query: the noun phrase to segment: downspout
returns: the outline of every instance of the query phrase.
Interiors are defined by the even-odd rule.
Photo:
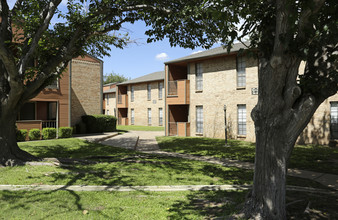
[[[100,60],[100,114],[104,113],[103,112],[103,61]]]
[[[71,111],[72,103],[72,59],[69,63],[69,87],[68,108],[68,126],[71,127],[72,127],[72,123],[71,125],[72,119],[72,109]]]

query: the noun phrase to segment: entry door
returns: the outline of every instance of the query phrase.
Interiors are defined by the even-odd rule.
[[[330,121],[330,125],[331,139],[338,139],[338,102],[331,102],[330,111],[331,120]]]

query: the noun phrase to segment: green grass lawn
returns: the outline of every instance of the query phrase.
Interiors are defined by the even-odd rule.
[[[164,127],[162,126],[145,126],[129,125],[117,125],[117,130],[120,131],[127,131],[131,130],[140,131],[164,131]]]
[[[255,144],[249,142],[234,140],[229,140],[230,147],[224,147],[224,140],[222,139],[203,138],[195,137],[156,137],[161,150],[173,152],[215,157],[222,158],[234,159],[243,161],[254,162],[255,152]],[[315,146],[311,145],[303,146],[297,144],[293,151],[289,167],[333,174],[338,174],[337,164],[338,156],[338,148],[333,148],[326,146]]]
[[[21,148],[39,157],[87,158],[93,156],[110,156],[111,158],[92,159],[96,164],[83,165],[79,164],[64,166],[30,166],[4,167],[0,168],[0,184],[32,184],[36,185],[45,184],[57,185],[61,184],[70,185],[123,185],[127,186],[148,185],[243,184],[251,184],[253,175],[252,171],[235,168],[229,168],[202,162],[145,154],[133,151],[92,143],[77,139],[58,139],[60,140],[39,141],[18,143]],[[85,192],[63,191],[0,191],[0,219],[123,219],[211,219],[221,216],[227,216],[236,212],[245,199],[246,191],[227,192],[223,191],[148,192],[144,191],[126,192]],[[306,218],[320,217],[326,219],[336,219],[338,215],[336,209],[338,201],[336,197],[303,193],[288,192],[287,202],[300,200],[302,201],[290,207],[289,218],[304,219],[304,210],[308,202],[311,201],[311,213]],[[288,177],[288,184],[327,189],[316,182],[308,180]],[[205,139],[205,144],[212,140]],[[197,146],[198,141],[194,140]]]

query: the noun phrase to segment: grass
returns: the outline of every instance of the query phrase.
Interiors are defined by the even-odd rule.
[[[224,140],[222,139],[203,138],[185,137],[157,137],[160,149],[165,151],[190,154],[204,156],[209,156],[221,158],[235,159],[243,161],[254,162],[255,152],[255,144],[249,142],[234,140],[229,140],[230,147],[224,147]],[[325,173],[338,174],[337,163],[335,162],[338,158],[338,148],[333,148],[326,146],[316,146],[310,145],[304,146],[300,145],[296,145],[293,151],[290,162],[289,167],[308,170]]]
[[[127,131],[131,130],[140,131],[164,131],[164,127],[162,126],[145,126],[129,125],[118,125],[117,128],[118,131]]]

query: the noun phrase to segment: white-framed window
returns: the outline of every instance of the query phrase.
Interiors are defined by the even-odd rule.
[[[237,105],[237,119],[238,135],[245,135],[247,134],[246,127],[246,105]]]
[[[107,115],[109,115],[109,109],[107,109],[106,114]]]
[[[58,78],[54,80],[51,84],[46,87],[48,89],[58,89],[59,87],[59,79]]]
[[[109,105],[109,94],[104,95],[106,96],[106,105]]]
[[[131,125],[134,125],[135,123],[135,114],[134,109],[131,109]]]
[[[131,90],[130,88],[131,94],[131,102],[135,101],[134,100],[134,86],[131,86]]]
[[[159,82],[158,85],[158,91],[159,97],[157,98],[162,99],[163,97],[163,82]]]
[[[245,56],[237,56],[237,87],[245,87],[246,85],[246,63]]]
[[[162,126],[163,124],[163,108],[159,108],[159,126]]]
[[[197,63],[195,67],[196,71],[196,90],[198,91],[202,91],[203,89],[203,70],[202,65],[201,63]]]
[[[203,106],[196,106],[196,133],[198,133],[202,134],[203,132]]]
[[[151,100],[151,84],[147,84],[147,100]]]
[[[152,124],[151,113],[151,108],[148,108],[147,111],[148,125],[151,125]]]

